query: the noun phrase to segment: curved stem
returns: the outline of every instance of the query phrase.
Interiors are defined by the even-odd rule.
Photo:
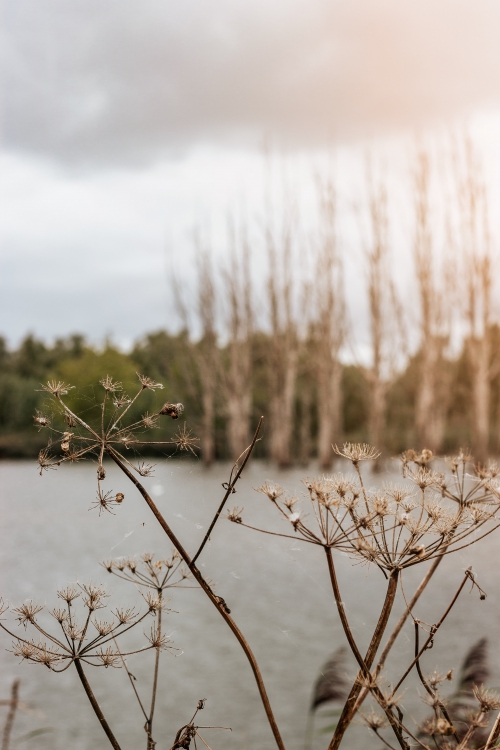
[[[152,731],[153,721],[156,699],[158,679],[159,663],[161,650],[158,646],[156,650],[154,672],[152,691],[150,713],[146,723],[148,739],[147,740],[147,750],[155,746],[152,743]],[[158,615],[157,631],[160,636],[161,634],[162,608],[158,610]],[[160,589],[159,594],[159,598],[162,599],[162,592]]]
[[[74,663],[79,677],[91,704],[100,722],[102,727],[110,742],[114,750],[121,750],[120,746],[117,741],[102,712],[90,686],[86,677],[79,659],[75,659]]]
[[[218,520],[227,500],[232,493],[237,482],[241,475],[257,441],[258,437],[264,417],[261,416],[252,441],[250,445],[245,452],[245,457],[233,480],[228,483],[226,492],[220,505],[198,549],[193,558],[192,563],[194,565],[196,561],[210,537],[210,535],[215,525]],[[237,466],[237,462],[236,462],[233,469]]]
[[[19,703],[19,689],[20,681],[19,679],[15,679],[12,684],[11,691],[11,698],[9,702],[9,709],[3,729],[2,740],[2,750],[9,750],[10,746],[10,740],[15,717]]]
[[[121,461],[119,456],[112,449],[108,448],[109,455],[137,488],[141,494],[157,520],[188,566],[197,582],[214,605],[239,642],[249,662],[253,672],[264,708],[269,723],[279,750],[286,750],[281,736],[269,700],[258,664],[245,638],[234,621],[230,616],[230,611],[221,597],[215,595],[211,588],[204,579],[201,573],[193,563],[189,555],[158,509],[154,502],[143,486]]]
[[[360,666],[361,670],[356,679],[344,707],[328,750],[337,750],[352,719],[356,706],[357,699],[361,691],[364,677],[370,678],[369,672],[384,633],[395,599],[399,574],[399,569],[393,570],[390,575],[386,595],[380,616],[364,659],[361,655],[355,642],[345,613],[345,609],[341,598],[331,549],[325,548],[333,591],[343,628],[354,655]]]

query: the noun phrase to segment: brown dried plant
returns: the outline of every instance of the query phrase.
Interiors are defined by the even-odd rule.
[[[241,510],[235,509],[227,517],[238,525],[276,536],[301,540],[324,549],[338,612],[347,640],[360,668],[342,712],[329,748],[333,750],[339,747],[346,730],[365,698],[370,694],[385,714],[385,719],[372,713],[364,716],[365,723],[387,744],[379,732],[386,725],[391,727],[400,746],[407,749],[409,737],[423,747],[428,747],[411,732],[403,721],[397,692],[414,667],[432,699],[436,714],[436,735],[451,723],[434,681],[426,682],[420,668],[420,657],[434,642],[435,636],[468,581],[477,590],[481,599],[487,597],[468,568],[452,601],[436,624],[427,626],[414,617],[412,610],[443,557],[475,543],[499,527],[500,488],[497,465],[478,467],[470,473],[470,456],[463,453],[450,459],[451,476],[432,470],[428,465],[433,457],[431,451],[404,453],[401,463],[405,482],[399,485],[390,484],[377,491],[366,489],[359,465],[361,461],[374,461],[379,453],[367,444],[346,444],[334,450],[356,468],[356,476],[337,474],[304,480],[311,512],[309,517],[300,507],[301,502],[278,485],[267,482],[256,490],[266,496],[291,528],[289,533],[257,528],[244,522]],[[355,563],[373,565],[380,569],[387,581],[387,590],[381,613],[367,652],[362,656],[351,629],[339,587],[332,551],[348,554]],[[394,604],[398,585],[406,569],[428,561],[433,561],[421,585],[407,606],[374,670],[372,666]],[[388,654],[405,621],[410,615],[415,621],[415,656],[394,687],[381,689],[381,672]],[[469,722],[469,728],[456,747],[464,748],[477,727],[483,722],[485,712],[482,708]],[[419,647],[419,631],[425,629],[427,636],[423,646]]]
[[[346,640],[359,667],[328,748],[338,749],[347,729],[368,697],[374,706],[361,717],[378,741],[392,748],[389,731],[403,750],[414,744],[428,750],[427,736],[439,750],[472,748],[489,727],[489,716],[500,708],[500,698],[476,683],[472,693],[478,706],[455,727],[439,686],[453,671],[425,676],[421,662],[427,650],[439,642],[438,633],[467,584],[484,600],[486,596],[470,568],[464,572],[453,598],[433,624],[425,623],[415,615],[414,608],[433,577],[442,559],[483,539],[500,526],[500,468],[495,464],[473,466],[471,456],[463,452],[447,459],[448,472],[432,469],[434,455],[430,450],[408,451],[401,456],[402,482],[373,490],[366,486],[361,465],[375,461],[379,452],[368,444],[346,444],[333,450],[354,468],[352,476],[339,473],[304,480],[309,516],[300,508],[303,501],[268,481],[256,490],[267,497],[287,526],[287,530],[255,529],[269,535],[302,540],[324,550],[334,598]],[[231,615],[228,605],[204,577],[196,565],[236,485],[258,439],[262,419],[250,445],[237,460],[224,487],[224,495],[195,554],[189,554],[138,478],[151,473],[151,467],[141,462],[136,465],[123,456],[123,450],[160,443],[145,439],[142,433],[155,428],[162,416],[178,417],[181,405],[170,404],[127,425],[125,418],[131,406],[145,390],[161,389],[161,385],[141,375],[139,390],[132,399],[109,377],[100,382],[104,391],[97,424],[90,425],[70,409],[64,398],[71,388],[63,383],[50,383],[45,387],[56,407],[50,417],[36,413],[36,424],[49,432],[52,442],[39,458],[40,471],[91,456],[97,463],[97,503],[102,512],[123,503],[124,493],[103,490],[106,475],[103,460],[107,455],[135,486],[176,549],[170,559],[156,559],[152,554],[102,563],[110,573],[141,588],[148,610],[143,614],[116,609],[113,622],[99,620],[94,613],[105,605],[105,590],[94,586],[69,587],[58,594],[67,606],[52,612],[64,635],[59,640],[39,624],[40,607],[28,601],[14,610],[21,624],[36,630],[44,640],[30,640],[15,635],[5,625],[0,626],[15,638],[14,653],[60,672],[74,663],[94,709],[114,749],[120,747],[94,698],[81,664],[126,667],[127,652],[119,651],[116,638],[142,621],[150,613],[158,617],[144,649],[156,649],[151,709],[148,713],[136,691],[144,715],[149,750],[155,747],[152,731],[160,649],[170,646],[160,624],[166,604],[165,589],[198,586],[208,597],[239,642],[252,669],[275,743],[280,750],[285,748],[255,655]],[[373,566],[381,571],[387,586],[381,612],[365,655],[361,652],[352,629],[337,578],[335,555],[345,553],[354,564]],[[405,680],[415,670],[434,715],[420,727],[410,729],[402,700]],[[404,665],[398,662],[399,679],[389,685],[382,672],[395,641],[409,617],[413,621],[415,634],[414,653]],[[196,711],[191,720],[178,730],[172,748],[188,748],[202,738],[195,723]],[[427,568],[421,582],[409,600],[402,585],[406,569],[422,564]],[[401,586],[404,608],[383,649],[375,661]],[[243,520],[243,509],[235,506],[227,518],[241,528],[257,528]],[[487,739],[484,750],[493,749],[500,735],[500,712]],[[80,599],[88,613],[80,625],[73,616],[75,599]],[[188,451],[193,441],[186,432],[172,442]],[[62,416],[66,430],[56,426]],[[89,627],[97,633],[90,638]]]
[[[162,650],[173,650],[171,643],[161,627],[161,613],[166,611],[166,601],[160,596],[145,597],[146,609],[142,613],[134,608],[125,609],[117,607],[108,619],[102,619],[100,611],[106,608],[108,596],[103,586],[90,584],[69,585],[56,592],[63,605],[51,609],[49,613],[58,624],[61,632],[56,636],[46,626],[41,624],[39,616],[46,608],[29,600],[9,610],[16,616],[18,625],[33,632],[35,637],[23,637],[13,632],[10,626],[0,622],[0,627],[13,638],[13,653],[23,660],[44,665],[53,672],[64,672],[73,664],[89,700],[111,744],[116,750],[120,747],[96,699],[82,665],[97,667],[125,667],[124,657],[153,649],[158,653]],[[129,651],[120,650],[117,642],[120,637],[144,621],[149,615],[157,616],[157,621],[146,636],[149,645]],[[8,606],[2,605],[1,611],[6,613]],[[155,745],[148,742],[148,748]]]

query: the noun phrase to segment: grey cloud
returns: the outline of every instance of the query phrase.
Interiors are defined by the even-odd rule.
[[[426,123],[440,117],[467,112],[479,105],[500,104],[500,6],[496,0],[279,0],[180,0],[122,0],[118,3],[93,0],[4,0],[3,138],[5,147],[36,153],[69,162],[131,164],[145,162],[204,141],[254,146],[268,133],[295,147],[312,147],[340,139],[355,138]]]

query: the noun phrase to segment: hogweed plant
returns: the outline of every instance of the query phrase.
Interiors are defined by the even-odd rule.
[[[425,623],[416,616],[415,607],[445,557],[480,542],[500,526],[500,469],[496,464],[474,466],[471,456],[464,452],[447,460],[447,471],[435,471],[431,451],[407,451],[401,458],[402,482],[373,490],[365,485],[360,465],[377,460],[379,453],[366,444],[346,444],[333,450],[352,465],[353,473],[304,479],[304,498],[296,498],[274,483],[266,482],[256,490],[266,497],[287,526],[281,532],[245,523],[242,507],[227,511],[228,520],[243,529],[296,540],[322,548],[337,611],[348,644],[359,669],[345,700],[328,749],[338,749],[350,724],[356,719],[370,730],[376,742],[388,747],[452,750],[493,749],[500,739],[500,712],[490,728],[490,717],[500,710],[500,697],[480,683],[472,686],[476,707],[455,721],[441,692],[441,683],[452,678],[452,664],[442,673],[425,674],[422,659],[429,648],[438,646],[440,630],[458,599],[469,585],[482,601],[486,595],[469,567],[457,581],[456,592],[433,623]],[[120,747],[92,692],[82,665],[125,667],[144,716],[148,750],[159,744],[153,737],[153,716],[157,692],[160,651],[171,646],[161,624],[166,605],[165,590],[193,586],[203,591],[238,641],[250,665],[277,748],[285,748],[255,656],[226,603],[196,565],[239,479],[259,437],[262,418],[250,445],[237,460],[224,487],[225,492],[202,541],[192,555],[187,551],[139,479],[151,475],[154,467],[130,456],[149,446],[174,446],[176,450],[195,452],[196,442],[185,427],[170,441],[161,442],[148,437],[164,417],[178,419],[183,405],[168,402],[155,412],[145,412],[139,420],[126,419],[143,392],[161,389],[161,384],[139,375],[139,389],[131,398],[108,376],[101,381],[103,396],[94,420],[85,420],[67,405],[70,386],[56,381],[44,386],[52,401],[51,413],[35,413],[35,426],[50,432],[49,446],[39,454],[40,472],[91,457],[96,463],[97,494],[92,507],[113,513],[122,503],[126,494],[105,489],[104,457],[112,460],[139,492],[175,549],[168,561],[148,554],[140,560],[123,558],[102,563],[108,572],[134,584],[142,593],[147,608],[143,614],[115,609],[113,620],[101,620],[95,613],[106,601],[101,587],[70,588],[59,594],[67,607],[52,612],[62,631],[58,639],[38,623],[39,608],[29,602],[13,610],[22,625],[35,629],[45,641],[16,637],[6,625],[1,626],[15,638],[14,653],[60,672],[74,663],[94,709],[114,749]],[[354,565],[377,567],[387,586],[377,622],[365,653],[361,652],[351,627],[337,577],[337,555],[347,555]],[[148,711],[125,664],[129,651],[119,649],[119,635],[143,621],[149,614],[157,618],[146,645],[136,650],[156,649],[151,703]],[[414,624],[414,652],[403,667],[398,661],[399,678],[390,684],[383,671],[394,643],[408,619]],[[405,682],[412,672],[417,675],[432,716],[416,727],[404,707]],[[170,749],[195,747],[197,738],[207,745],[194,721],[205,700],[200,701],[192,719],[178,730]],[[403,583],[406,570],[419,564],[426,570],[417,588],[409,598]],[[402,606],[398,621],[387,637],[387,626],[401,590]],[[87,614],[79,624],[75,619],[72,601],[79,597]],[[341,679],[332,679],[336,700]],[[367,698],[372,703],[368,711],[363,708]]]

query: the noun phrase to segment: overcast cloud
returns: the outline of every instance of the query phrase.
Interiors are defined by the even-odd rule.
[[[376,138],[397,163],[400,180],[392,195],[402,194],[408,169],[402,135],[420,129],[433,130],[470,117],[496,198],[500,198],[500,43],[500,2],[494,0],[193,0],[2,0],[0,8],[1,57],[0,190],[0,330],[14,345],[29,330],[47,339],[79,330],[98,340],[111,333],[125,346],[146,331],[172,324],[172,303],[168,277],[172,264],[186,280],[193,279],[192,228],[196,223],[210,229],[216,250],[220,250],[226,209],[245,204],[250,217],[259,215],[263,183],[261,148],[266,139],[289,154],[300,191],[310,181],[312,166],[327,160],[333,146],[340,148],[339,185],[347,200],[360,199],[353,188],[368,139]],[[397,264],[407,272],[410,223],[406,218],[394,249]],[[347,278],[356,288],[356,313],[359,317],[359,268]],[[346,247],[351,263],[355,244],[351,229]],[[493,224],[498,223],[497,200],[493,201]],[[262,282],[266,270],[260,268],[256,280]]]
[[[4,146],[72,162],[133,164],[146,162],[202,141],[253,147],[267,134],[303,148],[428,123],[437,118],[470,112],[479,106],[500,104],[500,4],[495,0],[277,0],[181,0],[123,0],[117,2],[93,0],[4,0]]]

